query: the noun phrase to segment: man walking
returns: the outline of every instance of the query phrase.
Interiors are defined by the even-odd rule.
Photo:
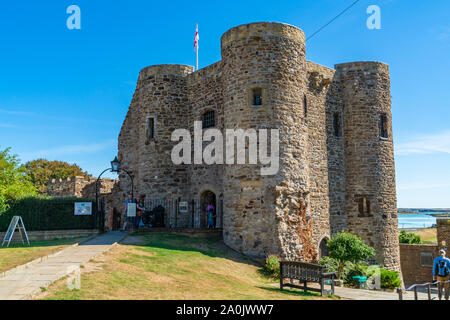
[[[446,258],[446,253],[444,250],[440,250],[440,256],[438,257],[434,260],[433,273],[432,273],[434,282],[435,281],[444,282],[449,281],[450,267],[450,259]],[[450,292],[449,287],[449,283],[445,283],[440,287],[444,289],[445,295],[445,299],[448,300]],[[438,293],[441,294],[441,292]]]
[[[134,201],[133,196],[131,193],[128,195],[128,199],[126,200],[125,211],[123,227],[121,230],[123,233],[124,231],[125,233],[129,218],[128,215],[128,205],[132,203],[135,203],[135,199]]]

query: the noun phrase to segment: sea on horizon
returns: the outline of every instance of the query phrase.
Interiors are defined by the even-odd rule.
[[[421,213],[403,214],[398,214],[398,227],[401,229],[412,229],[429,228],[433,227],[436,223],[436,217],[432,214],[438,214],[438,212],[419,212]]]

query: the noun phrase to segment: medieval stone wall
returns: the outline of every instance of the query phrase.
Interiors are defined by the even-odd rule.
[[[63,179],[50,179],[47,185],[47,195],[53,197],[59,198],[64,197],[74,197],[91,199],[95,199],[95,187],[97,179],[93,178],[87,179],[81,176],[76,176]],[[105,179],[101,179],[99,183],[99,190],[98,188],[99,195],[111,193],[114,186],[117,182],[117,180]]]

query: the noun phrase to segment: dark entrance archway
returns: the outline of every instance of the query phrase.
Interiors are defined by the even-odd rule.
[[[200,199],[201,212],[200,221],[200,228],[202,229],[206,229],[208,225],[208,217],[206,209],[210,205],[214,206],[214,215],[216,216],[214,219],[214,226],[216,226],[217,220],[217,204],[216,197],[215,193],[209,190],[202,192]]]
[[[320,257],[328,256],[328,252],[327,245],[328,239],[324,237],[320,243],[319,248],[319,253]]]

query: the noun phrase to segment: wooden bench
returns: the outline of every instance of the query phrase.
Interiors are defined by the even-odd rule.
[[[290,287],[304,290],[305,292],[309,291],[320,292],[322,296],[325,294],[334,294],[334,280],[336,276],[334,272],[325,272],[325,267],[320,265],[302,262],[288,261],[280,261],[280,288],[282,291],[284,287]],[[320,289],[308,287],[308,282],[316,283],[320,283]],[[327,281],[331,281],[331,290],[325,290],[325,285]],[[303,284],[303,286],[292,284],[293,280],[297,280]],[[289,279],[291,283],[284,283],[284,279]]]

